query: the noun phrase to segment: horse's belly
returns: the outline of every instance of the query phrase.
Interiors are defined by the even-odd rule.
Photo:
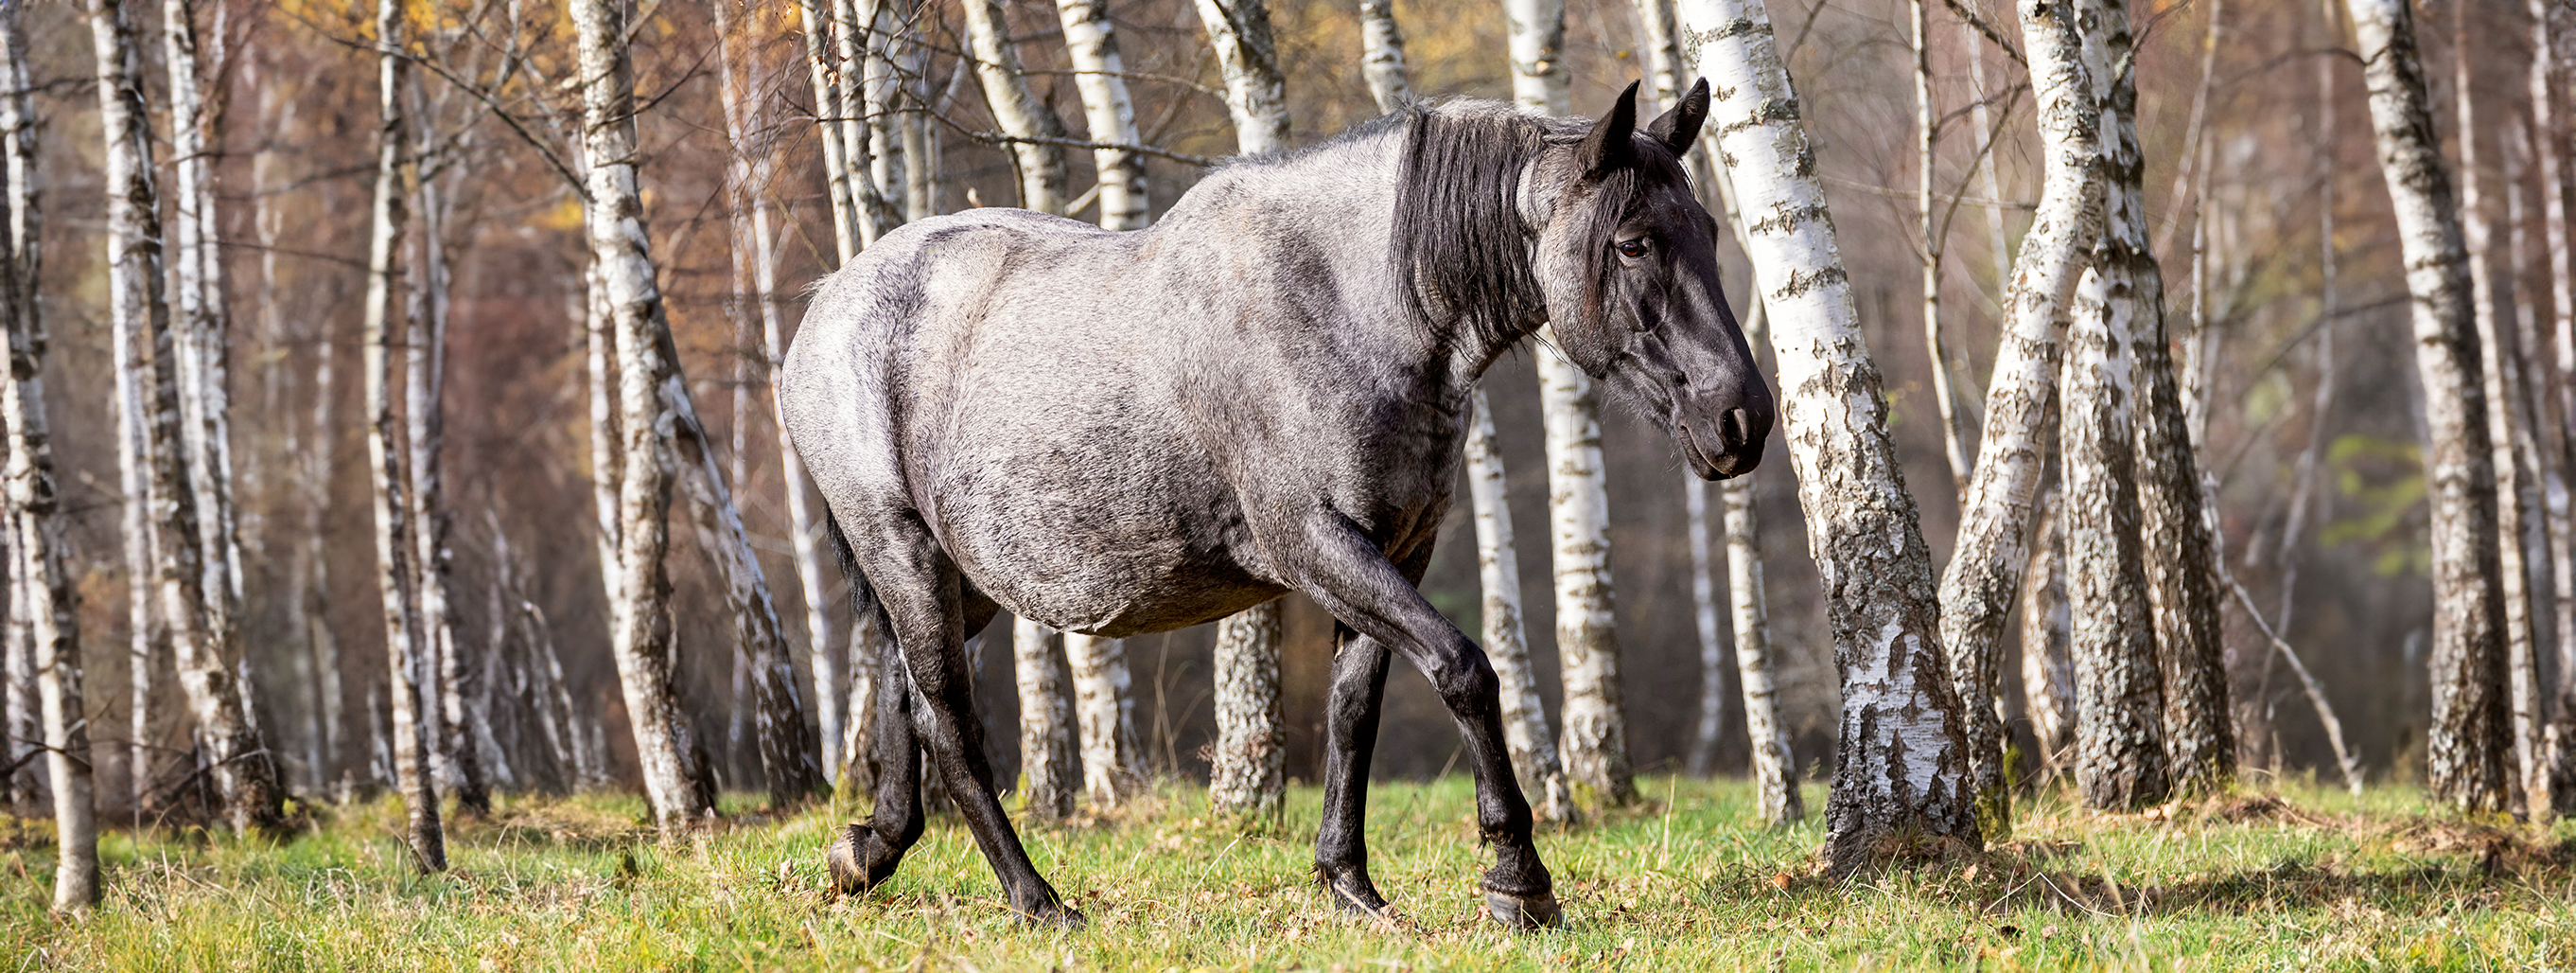
[[[1074,471],[1031,470],[1010,478],[1017,489],[979,489],[969,478],[949,479],[936,502],[942,546],[977,588],[1014,613],[1060,629],[1117,637],[1170,630],[1220,618],[1276,596],[1286,589],[1256,576],[1237,555],[1249,545],[1228,490],[1213,481],[1161,476],[1125,463]]]

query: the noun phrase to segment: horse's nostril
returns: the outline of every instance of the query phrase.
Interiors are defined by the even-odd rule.
[[[1744,408],[1736,408],[1724,413],[1721,424],[1721,437],[1724,448],[1730,451],[1742,449],[1751,442],[1749,415]]]

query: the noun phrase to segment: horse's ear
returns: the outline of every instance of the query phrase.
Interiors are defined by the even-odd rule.
[[[1692,143],[1696,140],[1710,107],[1710,95],[1706,80],[1702,77],[1678,102],[1650,124],[1647,131],[1648,135],[1665,146],[1677,156],[1686,155]]]
[[[1598,175],[1637,164],[1638,160],[1632,139],[1635,128],[1635,100],[1640,85],[1633,81],[1618,98],[1608,114],[1601,119],[1580,147],[1578,159],[1587,175]]]

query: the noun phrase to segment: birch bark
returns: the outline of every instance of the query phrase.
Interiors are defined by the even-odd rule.
[[[1275,599],[1219,621],[1217,631],[1214,678],[1218,740],[1213,752],[1209,798],[1213,810],[1267,820],[1279,818],[1284,806],[1285,723],[1280,694],[1281,601]]]
[[[1141,142],[1122,61],[1110,18],[1108,0],[1056,0],[1090,136],[1094,142],[1131,146]],[[1094,148],[1093,157],[1097,174],[1099,223],[1104,229],[1120,231],[1142,229],[1151,221],[1151,210],[1142,155],[1128,148]]]
[[[1702,683],[1697,722],[1686,766],[1690,775],[1703,778],[1714,772],[1715,751],[1724,723],[1726,697],[1724,643],[1718,624],[1718,608],[1714,583],[1706,484],[1685,470],[1684,481],[1687,544],[1691,559],[1691,582],[1695,628],[1699,641]]]
[[[1780,827],[1805,817],[1806,811],[1798,783],[1798,768],[1789,734],[1778,713],[1776,680],[1768,629],[1767,604],[1756,513],[1757,494],[1753,477],[1739,476],[1720,485],[1730,581],[1730,606],[1738,678],[1745,705],[1751,768],[1762,818],[1767,826]],[[1743,328],[1748,344],[1757,349],[1768,342],[1768,320],[1764,304],[1758,298],[1749,302]]]
[[[2097,129],[2101,120],[2074,2],[2023,2],[2019,5],[2044,151],[2043,188],[2032,226],[2023,239],[2005,302],[2005,326],[1986,393],[1984,430],[1963,505],[1962,522],[1940,589],[1942,641],[1947,645],[1954,689],[1964,704],[1972,783],[1979,814],[1989,836],[1999,839],[2011,834],[2001,729],[1995,713],[2002,641],[2016,586],[2029,556],[2028,538],[2048,449],[2043,436],[2056,409],[2056,386],[2070,307],[2102,225],[2102,189],[2107,177]]]
[[[1021,207],[1061,216],[1067,203],[1064,146],[1041,140],[1064,140],[1068,136],[1056,114],[1031,90],[1007,34],[1007,19],[1002,0],[963,0],[976,74],[995,122],[1004,134],[1014,140],[1009,147],[1018,170]]]
[[[2552,478],[2547,482],[2546,504],[2556,611],[2557,679],[2553,689],[2555,713],[2543,736],[2554,792],[2561,812],[2576,812],[2576,516],[2571,516],[2571,479],[2576,479],[2576,262],[2572,262],[2568,231],[2565,111],[2572,81],[2566,72],[2569,42],[2576,37],[2576,5],[2563,0],[2530,0],[2533,55],[2530,68],[2532,149],[2540,181],[2541,231],[2549,294],[2547,310],[2555,357],[2557,400],[2539,395],[2540,428],[2557,429]],[[2535,373],[2547,366],[2534,360]]]
[[[2205,514],[2201,475],[2172,357],[2162,273],[2152,248],[2144,191],[2144,158],[2137,135],[2137,98],[2130,16],[2125,0],[2106,3],[2108,95],[2100,109],[2112,126],[2101,141],[2108,169],[2105,226],[2094,269],[2110,284],[2105,296],[2128,304],[2134,385],[2130,397],[2131,441],[2148,603],[2163,687],[2162,726],[2169,778],[2176,789],[2191,795],[2217,794],[2231,784],[2235,767],[2235,738],[2225,667],[2211,525]]]
[[[2162,728],[2164,686],[2147,592],[2136,459],[2133,449],[2134,398],[2141,391],[2135,341],[2152,281],[2141,275],[2143,241],[2129,235],[2132,224],[2143,226],[2133,137],[2124,138],[2125,118],[2134,108],[2134,86],[2124,81],[2132,42],[2124,0],[2078,0],[2074,11],[2104,131],[2097,133],[2106,171],[2103,232],[2093,240],[2090,266],[2078,287],[2060,386],[2060,450],[2066,510],[2066,566],[2070,607],[2070,648],[2078,685],[2076,783],[2085,807],[2126,811],[2162,802],[2173,788]]]
[[[1289,140],[1290,120],[1266,0],[1197,0],[1197,7],[1226,84],[1226,100],[1238,141],[1238,155],[1253,155],[1285,148]]]
[[[1131,677],[1120,640],[1070,633],[1063,634],[1064,648],[1070,663],[1085,791],[1096,808],[1112,808],[1124,802],[1144,780],[1143,753],[1134,725]]]
[[[1764,306],[1772,317],[1786,432],[1822,580],[1844,697],[1827,847],[1833,873],[1846,876],[1903,841],[1979,843],[1959,701],[1941,651],[1930,557],[1888,433],[1880,375],[1867,354],[1850,285],[1841,263],[1814,156],[1761,0],[1689,0],[1679,5],[1684,56],[1712,83],[1712,125],[1748,237]]]
[[[1394,110],[1412,99],[1401,31],[1394,15],[1393,0],[1363,0],[1360,6],[1362,41],[1362,73],[1374,100],[1382,113]]]
[[[23,624],[33,645],[36,686],[57,843],[51,906],[56,913],[84,914],[101,899],[93,772],[84,702],[76,591],[66,565],[65,540],[46,415],[42,372],[46,341],[36,295],[40,255],[32,247],[37,192],[31,130],[36,122],[28,86],[21,4],[0,5],[0,112],[8,159],[0,204],[10,231],[0,237],[0,323],[7,329],[9,375],[0,384],[0,418],[7,430],[6,465],[11,585],[19,594],[14,622]]]
[[[838,73],[834,67],[834,31],[823,0],[800,0],[799,9],[805,52],[812,87],[817,134],[824,163],[824,182],[831,209],[838,264],[845,264],[859,252],[861,236],[848,178],[851,171],[842,137],[841,119],[847,115]]]
[[[443,505],[443,378],[450,311],[450,271],[445,249],[446,221],[450,204],[434,165],[418,175],[419,226],[416,247],[421,278],[403,346],[405,438],[409,446],[408,541],[413,547],[413,602],[418,628],[416,635],[432,688],[423,706],[434,708],[434,719],[426,719],[438,761],[446,765],[442,783],[454,790],[459,814],[490,814],[489,789],[468,722],[465,685],[473,676],[457,635],[447,554],[448,514]],[[418,132],[424,157],[433,149],[431,125],[423,124]]]
[[[1515,773],[1533,796],[1534,813],[1541,820],[1571,824],[1579,818],[1537,688],[1523,621],[1523,604],[1513,525],[1506,494],[1506,475],[1487,395],[1480,386],[1472,393],[1470,422],[1464,452],[1478,546],[1483,646],[1498,676],[1502,721]]]
[[[2558,430],[2554,469],[2546,497],[2556,612],[2556,660],[2555,713],[2544,737],[2554,794],[2562,812],[2576,812],[2576,515],[2571,515],[2571,480],[2576,480],[2576,257],[2571,257],[2567,205],[2567,94],[2576,84],[2567,71],[2571,43],[2576,43],[2576,4],[2562,0],[2530,0],[2534,52],[2530,68],[2533,154],[2539,177],[2542,239],[2550,293],[2548,311],[2555,357],[2557,400],[2540,402],[2541,426]]]
[[[1917,146],[1917,229],[1920,240],[1922,320],[1937,415],[1942,427],[1945,455],[1951,470],[1955,495],[1965,501],[1971,469],[1967,438],[1953,387],[1942,323],[1940,290],[1944,263],[1946,221],[1938,214],[1936,182],[1940,123],[1934,88],[1934,74],[1929,34],[1929,0],[1911,0],[1911,42],[1915,71]]]
[[[395,780],[406,802],[409,841],[417,866],[426,871],[444,871],[446,860],[437,789],[427,765],[431,737],[422,718],[420,685],[426,669],[412,576],[409,488],[401,430],[394,415],[395,345],[404,314],[401,246],[416,163],[405,150],[410,126],[404,112],[409,42],[407,16],[400,0],[381,0],[376,26],[379,49],[380,119],[368,286],[364,311],[365,351],[365,400],[379,586],[385,627]]]
[[[1020,755],[1027,814],[1041,820],[1059,821],[1072,816],[1080,781],[1074,718],[1062,668],[1058,660],[1058,637],[1041,623],[1018,617],[1012,625],[1016,681],[1020,702]]]
[[[2493,236],[2485,202],[2474,89],[2475,71],[2467,3],[2452,4],[2454,92],[2458,116],[2461,226],[2471,285],[2471,307],[2480,353],[2481,386],[2487,407],[2483,416],[2471,417],[2487,430],[2495,479],[2497,547],[2502,601],[2515,791],[2513,801],[2535,819],[2547,818],[2552,808],[2540,737],[2543,717],[2531,584],[2523,538],[2525,525],[2538,506],[2531,470],[2523,465],[2517,443],[2527,424],[2518,413],[2521,385],[2512,367],[2520,357],[2515,332],[2498,323]]]
[[[2485,402],[2465,248],[2450,177],[2442,165],[2408,0],[2347,0],[2363,57],[2379,160],[2394,205],[2413,303],[2417,368],[2424,391],[2427,427],[2425,472],[2432,510],[2432,552],[2436,608],[2432,650],[2433,720],[2428,734],[2427,783],[2437,797],[2465,809],[2500,810],[2508,804],[2509,717],[2507,707],[2503,594],[2499,577],[2496,480],[2484,417]]]
[[[189,478],[179,382],[186,365],[181,336],[174,330],[161,276],[163,258],[139,50],[124,0],[92,0],[89,11],[95,41],[103,126],[107,141],[108,259],[113,317],[126,323],[127,335],[150,340],[151,402],[143,454],[155,542],[152,553],[156,581],[152,595],[170,632],[178,674],[194,719],[211,752],[215,779],[233,825],[240,830],[273,830],[281,823],[281,797],[275,766],[250,719],[243,688],[229,662],[234,634],[228,612],[208,608],[224,591],[209,592],[195,490]]]
[[[2063,531],[2058,516],[2056,495],[2052,492],[2041,499],[2031,555],[2022,581],[2020,651],[2025,708],[2031,722],[2041,766],[2053,773],[2063,771],[2071,764],[2077,703],[2069,641],[2069,616],[2066,579],[2063,568]]]
[[[673,464],[669,403],[680,399],[663,388],[681,381],[670,347],[638,189],[632,69],[627,39],[628,11],[622,0],[576,0],[571,4],[583,90],[588,229],[599,298],[617,356],[618,450],[623,465],[616,506],[620,530],[612,615],[612,643],[646,788],[658,825],[667,834],[693,826],[714,811],[711,783],[700,766],[671,676],[673,649],[665,556]]]

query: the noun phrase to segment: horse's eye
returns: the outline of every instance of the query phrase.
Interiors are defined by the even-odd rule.
[[[1644,237],[1619,241],[1616,245],[1617,250],[1622,256],[1633,259],[1644,256],[1647,249],[1647,244]]]

